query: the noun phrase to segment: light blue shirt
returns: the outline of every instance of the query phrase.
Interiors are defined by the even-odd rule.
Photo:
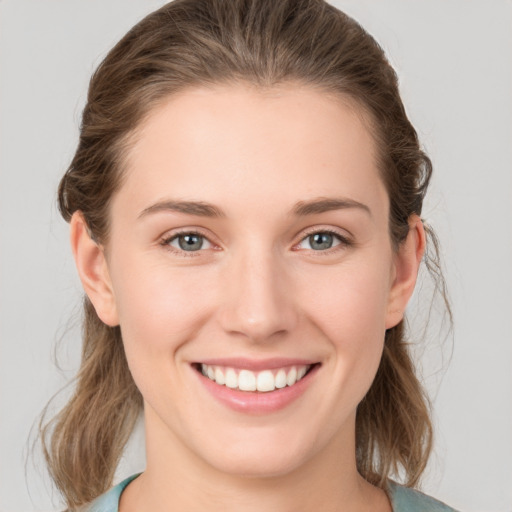
[[[389,482],[388,489],[388,494],[392,502],[393,512],[456,512],[454,509],[424,494],[412,489],[397,484],[393,482]],[[122,492],[129,483],[139,475],[135,475],[126,479],[95,500],[86,510],[86,512],[118,512],[119,501]]]

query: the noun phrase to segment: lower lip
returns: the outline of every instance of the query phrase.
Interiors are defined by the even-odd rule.
[[[219,401],[230,408],[238,412],[242,412],[248,414],[266,414],[278,411],[283,409],[299,398],[306,390],[318,370],[320,365],[315,365],[303,378],[292,386],[289,386],[269,392],[248,392],[230,388],[224,385],[217,384],[197,371],[193,370],[196,374],[206,389]]]

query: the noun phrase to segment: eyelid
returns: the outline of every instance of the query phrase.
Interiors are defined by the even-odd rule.
[[[220,245],[212,240],[212,236],[204,232],[201,228],[193,227],[186,227],[184,228],[179,228],[165,232],[164,234],[159,237],[159,244],[169,251],[179,255],[189,257],[198,256],[203,252],[210,250],[218,250]],[[170,242],[182,235],[197,235],[207,240],[211,246],[211,247],[204,249],[202,248],[196,251],[187,251],[171,246]]]
[[[300,250],[298,246],[306,239],[310,236],[319,233],[327,233],[333,235],[339,239],[340,242],[341,243],[331,248],[323,251],[314,251],[319,255],[323,253],[329,253],[336,250],[336,249],[349,247],[355,244],[352,235],[348,233],[344,230],[338,229],[331,226],[314,226],[307,229],[301,233],[300,238],[293,246],[292,249],[296,250]]]
[[[159,244],[170,251],[185,256],[197,256],[201,253],[207,250],[217,250],[221,249],[220,245],[212,240],[212,235],[205,232],[202,228],[194,227],[184,227],[168,231],[159,237]],[[315,226],[307,228],[302,232],[298,241],[294,243],[292,250],[300,250],[298,247],[306,238],[317,233],[326,233],[331,234],[338,238],[341,243],[331,248],[323,251],[314,251],[318,254],[325,253],[329,253],[339,248],[344,248],[355,245],[352,235],[345,230],[338,229],[331,226]],[[171,246],[170,242],[180,236],[189,234],[197,235],[206,239],[212,246],[207,249],[201,249],[197,251],[185,251]]]

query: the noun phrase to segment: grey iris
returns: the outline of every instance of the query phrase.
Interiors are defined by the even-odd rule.
[[[201,249],[203,245],[203,237],[199,235],[193,234],[188,234],[179,236],[178,241],[180,248],[185,251],[196,251]]]
[[[308,237],[310,245],[313,250],[323,250],[331,248],[333,244],[333,235],[328,233],[316,233]]]

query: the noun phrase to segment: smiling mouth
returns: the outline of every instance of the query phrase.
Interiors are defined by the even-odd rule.
[[[293,386],[307,375],[315,367],[320,363],[304,365],[296,365],[279,368],[262,370],[257,372],[246,369],[241,369],[223,366],[196,363],[192,366],[205,377],[220,386],[224,386],[231,389],[248,392],[260,392],[265,393]]]

